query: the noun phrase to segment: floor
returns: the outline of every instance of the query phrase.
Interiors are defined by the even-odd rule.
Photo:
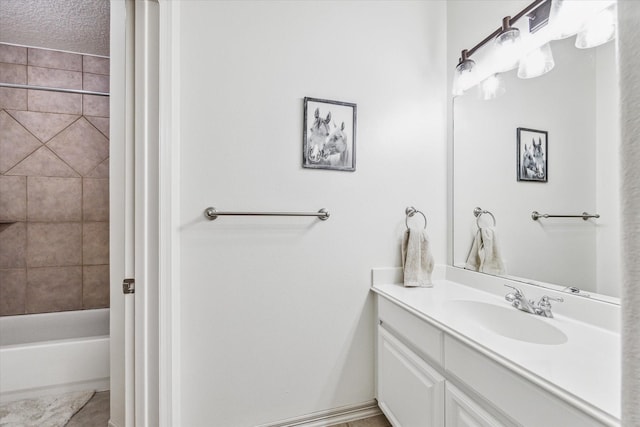
[[[109,391],[96,393],[88,403],[70,419],[65,427],[107,427],[109,418]],[[369,418],[331,426],[332,427],[390,427],[391,425],[383,414],[378,416]]]
[[[380,415],[378,416],[372,417],[364,419],[336,425],[330,427],[391,427],[391,425],[384,415]]]
[[[110,412],[110,391],[105,391],[96,393],[83,408],[72,417],[67,424],[66,427],[106,427],[108,424]]]

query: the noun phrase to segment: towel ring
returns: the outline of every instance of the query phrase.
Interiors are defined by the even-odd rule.
[[[416,213],[418,213],[423,217],[424,221],[424,229],[426,229],[427,225],[427,219],[424,213],[417,209],[413,207],[407,207],[405,211],[406,215],[405,222],[406,228],[409,229],[408,220],[409,217],[413,217]]]
[[[473,213],[476,218],[476,224],[479,229],[483,229],[482,228],[479,223],[480,218],[483,214],[487,214],[490,215],[493,221],[493,226],[494,228],[497,224],[495,217],[490,211],[481,209],[480,207],[476,207],[473,211]]]

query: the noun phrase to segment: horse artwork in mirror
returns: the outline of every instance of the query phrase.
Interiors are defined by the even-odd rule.
[[[575,36],[567,39],[550,41],[556,66],[549,72],[536,78],[518,78],[516,69],[500,73],[506,89],[502,95],[489,100],[483,100],[471,89],[453,99],[453,265],[460,267],[560,290],[612,303],[619,303],[620,266],[619,185],[619,97],[615,41],[588,49],[575,48]],[[499,255],[501,269],[483,270],[468,260],[478,237],[484,229],[492,229],[492,252]],[[492,213],[494,220],[488,215],[476,216],[473,211],[478,207]],[[583,216],[584,211],[600,215]],[[532,219],[532,212],[540,213]]]

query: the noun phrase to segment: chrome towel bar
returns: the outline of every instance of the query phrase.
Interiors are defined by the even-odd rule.
[[[408,219],[416,214],[420,214],[423,218],[424,222],[424,229],[426,229],[427,225],[427,219],[424,213],[421,211],[412,206],[405,208],[405,212],[406,216],[405,219],[405,223],[407,230],[409,230]]]
[[[218,216],[314,216],[321,220],[326,221],[330,216],[330,214],[324,207],[317,212],[238,212],[232,211],[222,212],[218,211],[213,207],[208,207],[204,212],[205,219],[214,220],[218,218]]]
[[[493,222],[493,224],[494,228],[497,224],[495,216],[489,211],[483,209],[479,207],[476,207],[473,211],[473,213],[476,218],[476,224],[479,230],[480,229],[482,228],[479,223],[480,218],[483,214],[487,214],[492,218]]]
[[[4,83],[0,83],[0,87],[22,89],[34,90],[49,91],[66,93],[79,94],[93,95],[102,96],[110,96],[110,93],[77,89],[60,88],[41,86],[37,86],[21,84]]]
[[[545,214],[541,214],[536,211],[532,211],[531,217],[535,222],[540,218],[581,218],[585,221],[590,218],[600,218],[600,214],[591,214],[584,212],[580,215],[563,215]]]

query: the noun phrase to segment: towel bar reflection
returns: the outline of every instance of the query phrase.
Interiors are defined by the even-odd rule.
[[[218,211],[213,207],[208,207],[204,212],[205,217],[210,220],[214,220],[218,218],[218,216],[314,216],[324,221],[330,218],[330,214],[324,207],[317,212],[244,212],[228,211],[222,212]]]
[[[580,215],[565,215],[545,214],[541,214],[537,211],[533,211],[531,215],[532,220],[536,221],[541,218],[581,218],[585,221],[591,218],[600,218],[600,214],[591,214],[584,212]]]

